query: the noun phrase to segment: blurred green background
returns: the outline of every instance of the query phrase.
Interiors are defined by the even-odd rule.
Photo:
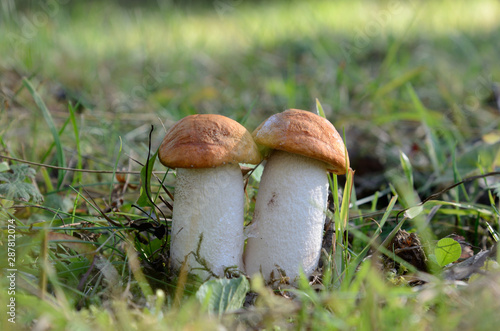
[[[32,119],[42,117],[20,81],[23,76],[30,78],[60,125],[68,118],[67,102],[79,103],[83,154],[106,165],[114,165],[120,136],[125,153],[145,157],[149,127],[154,124],[153,149],[157,147],[164,133],[162,125],[168,128],[174,121],[192,113],[219,113],[240,121],[251,131],[269,115],[290,108],[314,110],[316,97],[320,100],[330,121],[345,135],[360,193],[379,189],[393,166],[399,166],[399,151],[408,154],[417,170],[418,187],[424,190],[436,182],[451,180],[452,157],[466,154],[482,140],[484,149],[494,149],[499,130],[499,114],[494,82],[499,77],[500,31],[499,26],[500,2],[491,0],[463,1],[266,1],[232,0],[202,1],[27,1],[1,0],[0,42],[1,126],[4,149],[17,156],[37,161],[51,140],[42,123]],[[475,154],[458,165],[463,176],[477,169]],[[74,144],[72,132],[62,132],[69,152]]]

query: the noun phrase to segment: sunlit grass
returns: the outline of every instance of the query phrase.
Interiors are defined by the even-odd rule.
[[[25,63],[45,71],[46,66],[54,70],[61,64],[71,65],[83,62],[92,66],[92,59],[111,60],[121,55],[133,63],[153,57],[161,58],[206,52],[213,55],[244,51],[252,48],[269,46],[293,38],[312,38],[323,33],[344,36],[353,43],[368,43],[388,36],[410,38],[427,35],[442,36],[464,32],[471,33],[487,33],[497,28],[500,11],[500,4],[494,0],[466,1],[353,1],[298,1],[292,2],[280,1],[269,4],[246,2],[236,2],[221,9],[216,6],[202,10],[181,9],[167,5],[144,9],[125,9],[112,4],[96,3],[75,6],[70,17],[60,14],[49,20],[37,23],[36,19],[43,10],[35,6],[32,11],[13,17],[13,21],[5,21],[3,28],[14,34],[1,34],[3,50],[7,51],[12,45],[16,35],[22,39],[20,51],[31,51],[31,60],[26,59]],[[8,57],[3,61],[15,61]],[[41,60],[45,65],[41,69]]]
[[[251,288],[260,295],[255,305],[217,320],[193,297],[199,282],[192,279],[180,281],[168,271],[158,251],[166,241],[128,227],[128,220],[149,222],[147,214],[132,207],[141,193],[136,189],[126,189],[119,211],[106,213],[110,220],[127,226],[112,225],[98,210],[108,208],[112,195],[124,189],[111,174],[85,174],[65,179],[58,191],[56,171],[36,165],[38,186],[45,199],[43,210],[28,202],[1,200],[0,216],[18,218],[20,269],[19,322],[28,327],[78,328],[88,330],[178,328],[206,329],[246,327],[263,328],[343,329],[450,330],[486,329],[498,321],[498,275],[480,278],[467,284],[442,281],[439,274],[429,275],[428,284],[409,288],[407,279],[397,274],[387,276],[376,267],[377,259],[365,260],[393,230],[401,226],[420,235],[427,252],[432,254],[435,241],[455,231],[473,241],[475,250],[491,247],[500,228],[495,176],[490,181],[476,180],[439,195],[424,205],[418,204],[429,195],[465,177],[498,170],[500,129],[497,108],[487,100],[492,93],[491,83],[499,80],[498,41],[500,2],[489,0],[467,1],[228,1],[223,9],[206,2],[202,8],[158,3],[128,8],[107,2],[72,3],[59,9],[47,20],[32,26],[42,9],[35,1],[27,11],[0,15],[0,153],[57,166],[53,143],[57,140],[69,166],[94,170],[141,169],[132,159],[146,162],[149,130],[154,125],[152,153],[165,134],[162,126],[193,112],[225,114],[253,129],[268,115],[290,107],[314,110],[314,99],[320,99],[326,116],[344,134],[355,173],[344,194],[335,192],[344,185],[334,182],[333,197],[344,196],[344,209],[331,213],[350,236],[336,236],[336,254],[328,251],[321,283],[311,286],[301,279],[299,289],[274,293],[255,279]],[[100,259],[86,279],[83,275],[93,263],[74,243],[99,247]],[[247,207],[251,212],[258,189],[258,176],[252,176],[247,186]],[[68,234],[63,241],[44,242],[34,234],[45,230]],[[41,112],[21,78],[25,75],[47,107]],[[367,169],[368,157],[379,159],[382,170]],[[55,270],[41,264],[39,256],[44,249]],[[56,100],[59,87],[75,98]],[[373,181],[378,185],[364,193],[360,184]],[[54,123],[48,125],[41,114],[50,112]],[[86,102],[82,109],[67,105],[71,102]],[[172,190],[173,175],[170,171],[166,185]],[[153,190],[168,198],[155,181]],[[130,176],[131,183],[140,186],[138,175]],[[296,295],[298,300],[285,299],[279,295]],[[404,208],[411,208],[408,214],[395,215]],[[14,0],[2,0],[2,10]],[[347,197],[352,185],[351,210]],[[7,280],[3,276],[0,285],[5,289]],[[49,285],[41,294],[39,284]],[[78,239],[80,234],[98,237]],[[0,291],[0,299],[6,299],[6,291]],[[157,163],[155,171],[166,170]],[[118,283],[109,286],[111,277]]]

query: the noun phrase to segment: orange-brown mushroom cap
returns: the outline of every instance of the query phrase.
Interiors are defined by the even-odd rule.
[[[261,162],[261,156],[251,134],[239,123],[225,116],[213,114],[200,114],[185,117],[172,126],[161,143],[158,151],[160,162],[164,165],[171,168],[207,168],[220,166],[226,164],[248,163],[255,164]]]
[[[327,163],[327,170],[336,174],[345,174],[349,165],[349,158],[345,146],[341,137],[333,125],[326,119],[311,112],[297,109],[290,109],[272,116],[262,123],[252,134],[256,143],[272,149],[275,149],[301,155],[322,161]]]

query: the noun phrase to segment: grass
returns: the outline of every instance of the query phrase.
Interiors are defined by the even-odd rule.
[[[8,219],[16,220],[16,329],[215,329],[223,325],[229,329],[423,329],[498,329],[499,277],[493,255],[483,269],[492,270],[463,281],[446,281],[433,256],[437,240],[455,233],[471,244],[475,253],[493,247],[500,231],[498,174],[474,179],[447,190],[451,185],[469,177],[498,171],[500,136],[499,108],[495,101],[493,83],[499,80],[499,3],[491,0],[465,1],[276,1],[272,2],[218,1],[192,6],[158,2],[128,7],[112,2],[68,3],[50,2],[49,8],[33,2],[15,11],[12,0],[2,0],[0,26],[0,154],[37,163],[35,178],[21,176],[19,180],[44,197],[44,203],[1,196],[2,256],[8,256]],[[174,274],[165,267],[169,241],[161,232],[169,227],[170,208],[159,199],[160,195],[170,205],[175,176],[156,162],[151,179],[151,196],[166,217],[140,198],[140,171],[154,152],[171,123],[192,113],[219,113],[240,121],[251,131],[268,116],[288,108],[315,109],[318,97],[325,115],[340,131],[344,131],[354,173],[352,183],[343,177],[332,178],[333,198],[343,208],[328,211],[338,233],[330,250],[325,252],[321,281],[311,284],[302,279],[297,290],[283,286],[273,292],[258,279],[251,280],[251,288],[259,297],[251,306],[216,317],[195,295],[202,282],[194,277]],[[416,272],[414,266],[393,256],[402,266],[398,272],[380,273],[378,254],[393,255],[384,248],[399,227],[419,236],[430,262],[430,273]],[[249,178],[246,218],[250,221],[259,182],[258,170]],[[1,300],[8,300],[7,258],[2,258]],[[2,158],[0,167],[14,169],[20,162]],[[52,167],[78,168],[97,172],[73,172]],[[3,316],[1,330],[15,329]],[[152,124],[151,151],[147,144]]]

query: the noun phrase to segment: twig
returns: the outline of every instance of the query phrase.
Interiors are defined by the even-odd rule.
[[[93,173],[110,174],[129,174],[140,175],[140,171],[124,171],[102,170],[81,169],[62,167],[45,164],[24,160],[0,154],[0,158],[3,158],[9,160],[36,166],[40,166],[53,169],[60,170],[79,172]],[[159,174],[164,174],[164,171],[156,171],[152,173]]]

